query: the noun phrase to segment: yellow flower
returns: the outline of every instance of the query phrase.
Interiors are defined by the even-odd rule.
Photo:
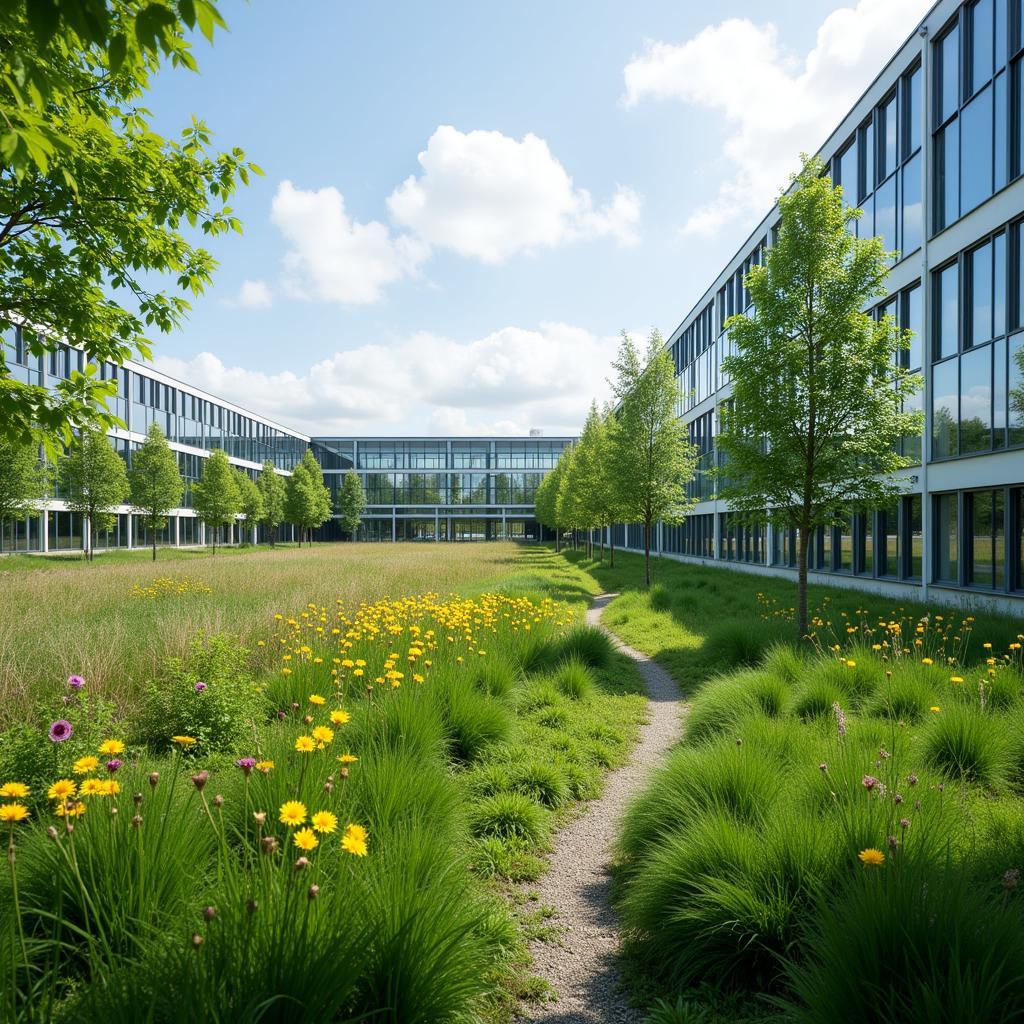
[[[874,848],[868,848],[863,850],[858,854],[858,858],[866,865],[873,866],[881,866],[885,860],[885,856],[883,852]]]
[[[124,752],[125,747],[122,741],[114,739],[109,739],[102,742],[98,749],[98,753],[106,755],[118,755]]]
[[[357,668],[353,670],[353,676],[358,677],[362,677],[364,674],[364,670],[361,668]]]
[[[323,833],[330,833],[335,831],[337,827],[337,819],[336,815],[329,811],[321,811],[313,814],[310,820],[313,829],[318,832]]]
[[[856,667],[856,661],[852,660],[846,660],[845,665],[846,663],[846,667],[852,668]]]
[[[102,795],[117,795],[120,791],[120,784],[115,780],[110,779],[101,781]]]
[[[90,755],[79,758],[73,765],[73,773],[78,774],[87,774],[96,769],[99,765],[99,761],[97,757]]]
[[[96,778],[90,778],[83,781],[80,791],[80,796],[88,796],[103,795],[104,791],[104,781]]]
[[[307,811],[306,806],[299,801],[288,801],[281,805],[279,812],[279,821],[290,827],[295,827],[302,824],[306,820]]]
[[[6,804],[0,805],[0,822],[8,824],[12,824],[26,819],[29,815],[29,811],[23,804],[17,803]]]
[[[341,843],[342,849],[356,856],[367,856],[367,830],[362,826],[351,822],[346,827]]]
[[[930,711],[934,713],[939,713],[942,709],[938,706],[930,706]]]
[[[312,694],[309,698],[309,702],[317,706],[322,706],[325,702],[325,698],[318,694]]]
[[[950,682],[956,684],[962,684],[964,681],[963,677],[957,676],[950,677]]]
[[[265,774],[268,774],[270,770],[274,768],[274,762],[271,760],[264,760],[256,763],[255,768]]]
[[[343,725],[349,722],[351,718],[350,714],[343,710],[335,710],[331,712],[330,717],[331,722],[336,725]]]
[[[196,739],[190,736],[182,735],[176,735],[171,737],[171,741],[183,747],[192,745],[196,743]]]
[[[298,737],[295,742],[294,747],[295,750],[301,752],[312,752],[315,748],[315,743],[312,737],[303,735]]]
[[[56,805],[54,810],[56,815],[62,817],[78,817],[85,813],[86,807],[84,803],[80,801],[69,801],[66,803],[63,801]]]
[[[319,842],[313,830],[307,827],[302,829],[295,833],[293,840],[295,846],[304,851],[308,852],[314,849],[318,846]]]
[[[315,726],[312,731],[312,737],[322,744],[329,743],[333,740],[334,736],[333,730],[326,726]]]
[[[933,665],[933,661],[930,657],[922,658],[922,665]]]
[[[75,796],[77,789],[76,785],[71,779],[60,779],[50,786],[47,794],[49,799],[58,800],[63,800]]]
[[[0,797],[9,798],[23,798],[29,796],[30,790],[25,784],[18,782],[7,782],[0,789]]]
[[[343,764],[348,764],[358,762],[358,757],[350,753],[346,753],[338,756],[337,760]]]

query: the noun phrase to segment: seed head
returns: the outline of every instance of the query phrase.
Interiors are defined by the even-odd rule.
[[[206,921],[211,921],[216,915],[216,911],[215,907],[211,906],[205,906],[202,912],[203,916]]]
[[[160,773],[155,771],[149,774],[148,779],[151,788],[155,788],[159,781]]]
[[[320,891],[320,886],[314,884],[309,887],[307,894],[309,900],[311,901],[315,900],[318,896]]]
[[[191,780],[198,791],[202,792],[209,778],[209,771],[203,770],[191,776]]]

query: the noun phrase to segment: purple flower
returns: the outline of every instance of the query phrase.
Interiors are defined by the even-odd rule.
[[[49,728],[49,737],[52,742],[57,743],[64,742],[72,736],[73,732],[73,728],[70,722],[63,719],[52,722]]]
[[[69,676],[67,682],[68,686],[77,691],[83,688],[85,684],[84,678],[76,674],[74,674]]]
[[[869,791],[879,786],[879,780],[871,775],[865,775],[862,779],[862,785]]]
[[[107,770],[112,774],[116,772],[123,764],[122,760],[115,758],[106,763]]]
[[[204,691],[207,687],[207,683],[200,681],[195,683],[194,688],[195,692],[199,693]]]
[[[832,704],[832,709],[836,720],[837,732],[839,739],[844,739],[847,730],[845,714],[837,701]]]
[[[255,758],[251,757],[246,757],[236,760],[236,764],[243,772],[245,776],[249,776],[257,763]]]

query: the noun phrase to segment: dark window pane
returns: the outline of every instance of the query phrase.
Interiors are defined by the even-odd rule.
[[[933,367],[932,402],[932,458],[941,458],[958,454],[957,445],[958,389],[957,359],[952,359]]]
[[[900,571],[899,552],[898,505],[894,503],[879,514],[879,542],[882,548],[880,556],[880,568],[884,575],[894,577],[898,576]]]
[[[1007,76],[1005,72],[995,79],[995,123],[994,152],[993,156],[994,164],[994,189],[999,190],[1006,185],[1008,178],[1008,139],[1009,127],[1007,115]]]
[[[902,172],[902,233],[900,242],[901,254],[908,255],[920,247],[923,239],[923,210],[921,192],[921,158],[918,154],[906,164]]]
[[[903,318],[901,326],[913,333],[907,355],[907,365],[909,369],[916,370],[922,366],[923,341],[922,336],[922,290],[919,284],[905,293]]]
[[[940,494],[935,501],[936,560],[935,577],[938,581],[958,583],[958,519],[957,494]]]
[[[904,508],[907,523],[905,531],[905,536],[909,543],[909,569],[911,578],[921,578],[923,561],[923,534],[922,511],[922,498],[919,494],[905,499]]]
[[[1006,237],[1004,233],[996,236],[993,243],[993,337],[999,337],[1006,333],[1007,313],[1006,286],[1007,263],[1006,252]]]
[[[923,75],[920,66],[906,80],[903,98],[903,113],[905,148],[904,156],[909,155],[921,146],[921,92]]]
[[[971,544],[968,579],[968,583],[979,586],[992,587],[994,572],[993,545],[993,495],[991,491],[968,494],[966,498],[970,513],[971,533]]]
[[[1007,5],[1007,0],[995,0],[995,65],[997,69],[1005,64],[1007,57],[1007,48],[1006,44],[1008,24]]]
[[[877,115],[878,141],[878,180],[883,180],[895,170],[897,163],[897,144],[898,140],[897,123],[897,101],[894,94],[889,101],[878,109]]]
[[[937,108],[935,121],[940,124],[957,110],[959,102],[959,30],[955,26],[944,38],[937,43],[937,85],[936,94]]]
[[[1008,444],[1013,445],[1024,444],[1024,333],[1010,337],[1008,386],[1009,422]]]
[[[979,0],[969,11],[971,45],[970,66],[970,93],[972,94],[982,87],[992,76],[993,68],[993,0]]]
[[[993,447],[999,449],[1005,446],[1006,441],[1005,434],[1007,421],[1006,356],[1006,339],[1000,339],[993,343]]]
[[[984,343],[992,338],[992,246],[990,242],[969,253],[970,275],[970,294],[967,305],[971,315],[969,320],[970,330],[966,343],[973,345]]]
[[[954,222],[959,216],[959,129],[958,122],[954,121],[936,135],[935,148],[935,181],[936,191],[935,198],[937,227],[941,229]]]
[[[941,359],[956,353],[958,349],[958,315],[959,311],[958,290],[958,266],[954,263],[938,273],[934,280],[938,286],[935,304],[936,320],[933,353],[933,359]]]
[[[993,106],[993,92],[991,87],[987,87],[971,100],[961,113],[961,148],[966,157],[961,163],[961,210],[965,212],[980,204],[992,194],[993,142],[992,132]]]
[[[960,377],[960,454],[989,450],[991,445],[991,347],[987,346],[964,354],[961,358]]]

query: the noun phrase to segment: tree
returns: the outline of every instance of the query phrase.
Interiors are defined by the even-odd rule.
[[[330,492],[324,483],[322,470],[311,450],[307,449],[298,465],[294,468],[286,486],[286,518],[299,529],[299,544],[306,537],[312,545],[312,529],[318,528],[330,518],[332,513]]]
[[[209,252],[193,243],[191,228],[212,237],[241,228],[228,203],[234,190],[260,169],[246,162],[241,149],[215,153],[207,126],[194,119],[177,140],[158,135],[142,100],[152,78],[164,63],[196,69],[188,37],[196,26],[209,39],[224,21],[209,0],[78,0],[74,3],[14,2],[0,5],[0,40],[5,66],[0,89],[0,323],[23,325],[28,354],[41,357],[63,342],[82,350],[84,365],[51,389],[15,379],[0,352],[0,431],[8,437],[41,435],[51,455],[71,443],[75,427],[109,427],[118,421],[105,409],[115,382],[99,379],[99,365],[151,354],[146,329],[168,332],[180,324],[189,307],[185,294],[199,295],[210,281],[215,264]],[[163,289],[165,275],[174,285]]]
[[[128,474],[131,503],[141,517],[152,537],[152,557],[155,562],[157,556],[156,532],[166,525],[168,512],[182,503],[184,485],[179,469],[176,455],[170,448],[163,432],[157,423],[150,425],[146,441],[132,456],[132,464]]]
[[[693,477],[698,457],[697,449],[689,442],[685,426],[674,412],[678,391],[672,359],[664,347],[660,333],[655,329],[650,334],[646,358],[643,362],[636,347],[625,330],[614,367],[617,376],[612,386],[619,403],[616,428],[612,434],[610,460],[615,488],[615,504],[626,522],[640,522],[643,527],[646,585],[650,587],[650,560],[651,530],[658,520],[671,525],[680,522],[695,502],[686,496],[686,485]]]
[[[276,471],[274,464],[269,460],[265,460],[257,484],[263,500],[263,511],[259,521],[265,526],[271,547],[275,545],[278,527],[285,517],[286,490],[284,480]]]
[[[216,554],[217,536],[222,527],[232,524],[240,509],[241,503],[236,476],[225,452],[215,448],[204,461],[201,479],[192,486],[193,507],[197,516],[212,532],[212,554]]]
[[[337,509],[340,516],[342,530],[350,535],[351,540],[355,541],[361,522],[362,515],[366,504],[365,495],[359,477],[353,470],[349,470],[344,476],[341,489],[338,496]]]
[[[580,490],[581,476],[578,467],[580,461],[577,445],[565,450],[560,460],[561,470],[558,480],[559,485],[556,500],[556,519],[562,526],[567,527],[572,531],[573,550],[577,549],[577,530],[582,527],[583,504]]]
[[[823,175],[824,166],[818,158],[807,160],[793,180],[794,190],[779,197],[781,220],[777,242],[767,250],[764,264],[751,270],[745,279],[756,310],[749,316],[733,316],[727,323],[736,353],[723,361],[723,370],[732,377],[734,406],[724,419],[719,442],[727,463],[722,469],[727,481],[720,491],[741,517],[767,517],[775,526],[798,530],[798,636],[807,635],[807,561],[809,540],[815,528],[836,525],[840,512],[881,506],[892,501],[902,489],[892,474],[911,462],[896,452],[900,436],[922,431],[922,414],[903,412],[904,404],[920,387],[920,378],[901,368],[898,354],[909,345],[910,332],[901,332],[891,318],[876,319],[866,310],[886,293],[885,283],[890,260],[880,238],[857,239],[852,230],[862,211],[844,206],[842,191]]]
[[[264,513],[264,506],[263,495],[257,484],[244,470],[236,468],[236,484],[239,494],[239,510],[244,517],[247,531],[251,531],[262,518]]]
[[[67,507],[70,511],[80,513],[87,521],[87,559],[93,561],[96,534],[101,530],[109,529],[115,521],[113,509],[129,499],[130,489],[125,462],[116,452],[104,431],[94,428],[83,428],[73,441],[59,467],[59,475]]]
[[[535,517],[540,524],[554,531],[556,552],[560,550],[561,526],[558,516],[559,508],[558,500],[561,486],[561,481],[566,463],[566,452],[570,450],[565,448],[553,469],[546,474],[535,492]]]
[[[596,402],[592,402],[590,409],[570,464],[570,507],[579,524],[587,530],[588,553],[593,557],[593,529],[606,526],[611,509],[610,494],[611,479],[608,460],[608,434],[605,419],[599,411]],[[602,531],[602,557],[603,561],[603,535]]]
[[[51,475],[45,463],[39,459],[39,444],[0,435],[0,552],[3,547],[3,522],[37,514],[51,487]]]

